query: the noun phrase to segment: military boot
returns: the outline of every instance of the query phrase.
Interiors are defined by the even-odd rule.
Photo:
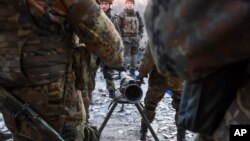
[[[182,128],[178,127],[177,128],[177,141],[185,141],[185,138],[186,130]]]
[[[143,120],[141,122],[140,135],[140,141],[146,141],[146,137],[148,129],[148,128]]]
[[[148,128],[146,124],[143,120],[142,118],[141,122],[140,135],[140,141],[146,141],[146,137],[148,129]],[[155,117],[155,113],[156,115],[155,110],[155,109],[150,110],[144,109],[143,111],[147,118],[150,123],[152,123]]]
[[[115,90],[108,90],[109,92],[109,97],[113,99],[116,97],[115,92]]]

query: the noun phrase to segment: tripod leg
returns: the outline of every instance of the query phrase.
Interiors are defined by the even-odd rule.
[[[102,124],[99,129],[99,135],[101,135],[101,133],[103,130],[108,121],[112,114],[114,110],[117,105],[117,102],[115,102],[112,106],[104,120]]]
[[[147,118],[143,112],[143,111],[140,104],[136,103],[135,105],[137,108],[144,121],[149,129],[151,133],[155,140],[155,141],[159,141],[159,140],[151,125],[150,124],[149,120]]]

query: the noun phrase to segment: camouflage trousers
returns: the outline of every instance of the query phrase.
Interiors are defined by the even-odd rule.
[[[80,91],[76,90],[74,82],[69,78],[67,83],[64,86],[64,81],[61,79],[57,81],[52,83],[34,86],[25,87],[21,88],[14,88],[9,91],[12,95],[30,105],[31,108],[35,111],[53,128],[59,133],[60,133],[65,140],[70,141],[75,141],[84,140],[84,138],[88,137],[88,132],[86,135],[85,131],[87,127],[86,122],[86,116],[84,106],[82,100]],[[39,141],[43,141],[49,138],[39,130],[40,129],[35,126],[36,125],[24,116],[16,119],[15,116],[17,116],[17,112],[13,111],[3,110],[2,112],[6,125],[13,134],[14,136],[14,140],[21,141],[32,141],[34,140]]]
[[[112,77],[113,70],[109,67],[105,65],[104,64],[103,71],[103,75],[106,82],[106,88],[110,91],[115,91],[115,86],[113,76]]]
[[[124,42],[126,41],[123,42],[124,46],[124,65],[127,69],[129,65],[130,70],[131,69],[134,69],[135,70],[137,66],[137,58],[138,60],[137,56],[139,52],[139,42],[135,42],[129,43],[131,42]]]
[[[86,76],[82,79],[84,79],[84,83],[85,85],[83,90],[82,91],[82,95],[83,101],[85,108],[87,119],[89,118],[89,107],[91,103],[92,99],[92,93],[95,88],[95,81],[96,73],[100,63],[99,59],[94,55],[91,54],[89,58],[85,58],[89,60],[85,60],[86,62],[85,68],[83,73],[87,74],[83,76]]]
[[[174,109],[178,110],[178,107],[180,103],[181,93],[183,85],[183,81],[178,78],[174,77],[170,75],[168,77],[164,77],[158,73],[156,67],[155,67],[149,76],[149,84],[148,89],[144,102],[145,106],[144,111],[150,122],[152,122],[155,116],[155,111],[158,104],[162,99],[164,97],[165,93],[166,90],[170,89],[173,91],[172,100],[173,98],[172,104]]]

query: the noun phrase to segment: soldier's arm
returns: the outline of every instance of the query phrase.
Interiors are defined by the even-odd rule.
[[[146,77],[148,73],[149,74],[152,71],[155,65],[154,64],[152,55],[150,51],[149,42],[147,42],[146,48],[141,61],[140,65],[138,69],[139,73],[139,77]]]
[[[120,20],[118,15],[115,15],[112,20],[113,23],[116,29],[121,36],[121,31],[120,26],[121,28],[120,24]]]
[[[123,48],[122,41],[120,37],[113,24],[105,14],[99,7],[94,0],[62,0],[68,9],[68,19],[74,30],[79,37],[81,41],[85,43],[87,49],[94,54],[101,58],[102,61],[109,66],[113,67],[117,67],[121,66],[123,59]]]
[[[142,37],[144,30],[144,25],[141,15],[140,16],[139,12],[138,10],[136,14],[139,16],[137,16],[139,21],[139,33],[141,37]]]
[[[116,16],[116,18],[115,23],[118,31],[121,36],[122,34],[123,21],[125,17],[124,12],[121,12],[120,14]]]

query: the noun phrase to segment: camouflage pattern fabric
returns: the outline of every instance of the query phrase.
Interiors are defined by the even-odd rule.
[[[162,77],[162,75],[158,73],[158,72],[155,66],[152,66],[154,68],[147,68],[150,67],[150,66],[146,67],[145,65],[150,63],[145,63],[146,61],[147,60],[149,62],[153,60],[147,59],[149,60],[145,59],[145,56],[143,56],[143,58],[139,68],[139,76],[141,76],[141,72],[144,70],[141,68],[145,68],[148,70],[152,69],[151,70],[149,73],[148,86],[149,84],[148,88],[144,102],[145,104],[145,108],[149,110],[156,110],[154,109],[158,106],[157,105],[161,100],[164,97],[165,91],[169,89],[173,91],[173,96],[172,94],[173,102],[173,108],[177,109],[178,105],[180,104],[181,92],[183,88],[183,80],[180,79],[169,74],[167,77]],[[146,55],[147,55],[147,48],[146,50],[144,55]]]
[[[162,75],[158,73],[157,69],[154,64],[152,55],[150,51],[150,44],[152,42],[148,42],[141,62],[138,70],[139,72],[139,77],[146,77],[149,73],[148,85],[148,89],[146,93],[146,96],[144,101],[145,107],[144,111],[149,120],[152,122],[154,118],[155,114],[155,110],[159,102],[161,101],[165,94],[165,91],[169,89],[173,91],[173,95],[172,96],[173,100],[172,102],[173,108],[174,108],[178,111],[178,107],[180,103],[181,96],[181,92],[183,87],[183,80],[180,79],[169,74],[167,77],[163,77]]]
[[[63,2],[58,0],[51,1],[37,0],[25,0],[14,2],[7,0],[0,1],[0,17],[2,26],[0,35],[1,49],[11,47],[21,49],[21,53],[19,58],[12,60],[21,60],[20,65],[22,69],[21,73],[24,75],[28,85],[23,84],[13,84],[12,86],[1,84],[4,87],[8,86],[8,90],[12,94],[17,98],[24,102],[29,104],[31,108],[42,116],[44,120],[62,135],[65,140],[71,141],[76,141],[83,140],[90,137],[90,131],[86,124],[86,116],[80,92],[77,90],[75,82],[75,70],[73,66],[73,50],[70,45],[71,36],[67,32],[67,26],[62,26],[67,20],[78,35],[84,42],[88,50],[98,56],[108,65],[119,68],[122,64],[123,49],[121,40],[113,25],[105,15],[92,0],[80,0],[74,1],[64,0]],[[20,120],[17,125],[14,118],[15,113],[3,112],[4,119],[7,126],[18,139],[23,140],[29,140],[44,141],[45,137],[35,129],[31,123],[24,120]],[[13,62],[9,62],[6,58],[2,63],[2,68],[9,68]],[[12,74],[8,71],[4,71],[0,73],[1,76]],[[10,61],[12,56],[8,56],[9,50],[6,53]],[[48,17],[43,15],[48,13]],[[43,69],[39,68],[43,65]],[[49,4],[44,2],[50,2]],[[7,26],[9,24],[12,26]]]
[[[119,31],[123,41],[124,47],[124,66],[127,67],[129,66],[129,68],[135,70],[136,68],[137,57],[139,50],[139,43],[143,33],[143,28],[144,26],[141,18],[139,14],[133,10],[124,9],[124,11],[119,14],[117,18],[118,31]],[[136,26],[129,25],[132,23],[136,23]]]
[[[249,42],[250,35],[249,32],[249,14],[250,4],[248,1],[240,0],[236,1],[232,0],[228,1],[224,0],[218,1],[207,1],[203,0],[199,1],[190,0],[182,1],[173,1],[153,0],[155,1],[150,1],[146,9],[145,16],[149,36],[153,42],[152,53],[157,67],[161,73],[167,75],[169,71],[183,78],[190,80],[195,80],[205,77],[209,77],[211,73],[219,69],[225,68],[228,64],[233,65],[248,60],[250,55]],[[218,128],[214,131],[213,135],[204,135],[200,134],[193,140],[198,141],[229,141],[229,124],[250,124],[249,111],[249,80],[249,67],[245,74],[244,79],[239,81],[240,86],[236,93],[236,97],[233,102],[232,102]]]
[[[152,49],[152,53],[156,61],[156,65],[162,74],[166,73],[168,71],[178,75],[183,78],[196,79],[207,75],[221,67],[227,64],[235,62],[249,58],[250,50],[248,46],[250,37],[249,33],[244,31],[249,31],[249,2],[243,0],[233,1],[235,0],[226,1],[228,0],[214,1],[212,2],[203,0],[201,1],[190,0],[184,1],[176,0],[178,1],[171,1],[155,0],[153,1],[149,1],[145,13],[145,20],[147,24],[147,30],[154,45]]]
[[[230,125],[249,125],[250,123],[250,111],[249,104],[250,100],[249,96],[250,84],[250,61],[248,64],[248,68],[244,77],[242,78],[245,78],[241,81],[243,82],[242,86],[238,89],[236,98],[235,99],[227,111],[225,115],[223,120],[217,129],[214,131],[213,136],[215,141],[226,140],[224,141],[229,141],[230,134],[229,133],[229,129]]]
[[[103,75],[106,82],[106,86],[107,90],[111,91],[115,91],[115,87],[113,75],[113,70],[109,67],[105,65],[103,68]]]
[[[130,42],[134,40],[130,37],[123,37],[124,51],[124,65],[126,68],[133,69],[135,70],[137,66],[137,56],[139,52],[139,41],[137,42],[138,39],[134,39],[137,41],[130,43],[128,43],[127,40],[131,41]]]
[[[103,69],[103,75],[106,82],[106,88],[110,91],[115,91],[115,87],[114,80],[112,75],[113,73],[113,69],[108,66],[104,64]],[[111,9],[110,9],[106,11],[105,12],[105,13],[110,19],[115,26],[117,30],[117,25],[115,24],[117,24],[114,16],[111,15]],[[113,1],[108,1],[111,2]]]

